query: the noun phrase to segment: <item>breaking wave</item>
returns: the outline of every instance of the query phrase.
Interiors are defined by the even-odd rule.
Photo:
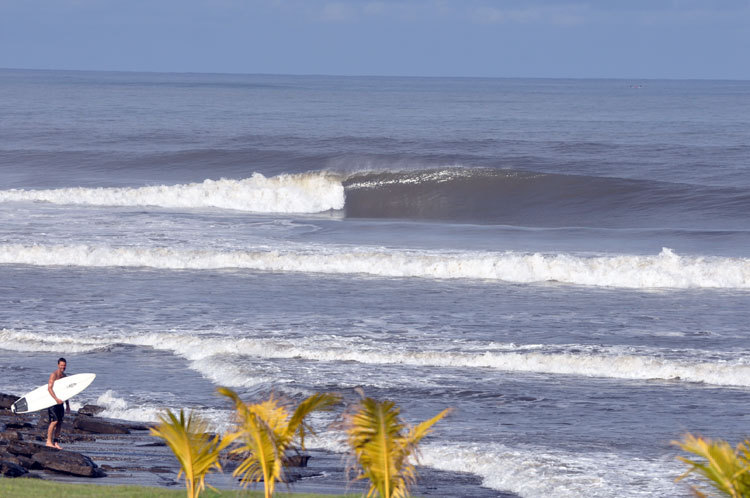
[[[15,201],[40,201],[58,204],[104,206],[154,206],[168,208],[220,208],[259,213],[314,213],[342,209],[344,205],[344,189],[339,179],[332,175],[324,173],[315,173],[283,175],[268,178],[256,172],[250,178],[239,180],[224,179],[216,180],[207,179],[203,182],[168,186],[164,185],[133,188],[66,188],[47,190],[27,190],[17,189],[0,191],[0,202]]]
[[[343,348],[335,339],[319,339],[286,341],[276,339],[203,336],[169,333],[150,333],[138,335],[120,335],[74,338],[46,334],[0,329],[0,348],[18,351],[45,351],[78,352],[94,350],[107,345],[122,344],[146,347],[172,352],[191,361],[191,367],[216,383],[238,387],[248,387],[276,380],[269,378],[257,378],[256,373],[244,373],[230,358],[239,356],[269,359],[300,359],[322,362],[351,362],[380,365],[404,365],[458,369],[491,369],[500,371],[619,379],[640,381],[657,380],[690,382],[724,386],[750,387],[750,363],[737,359],[737,355],[707,361],[687,351],[682,359],[665,359],[662,350],[625,350],[615,347],[600,347],[595,349],[582,345],[575,345],[534,348],[530,350],[501,344],[492,345],[483,351],[405,351],[385,346],[379,349],[364,346]]]
[[[750,289],[750,258],[681,256],[666,247],[658,255],[609,255],[585,256],[565,253],[479,252],[399,250],[367,247],[311,246],[279,250],[241,250],[229,251],[141,247],[119,247],[80,245],[37,245],[1,244],[0,249],[0,264],[22,264],[44,266],[115,267],[145,267],[163,269],[191,269],[195,270],[232,269],[333,274],[360,274],[384,277],[411,277],[437,279],[477,279],[515,283],[531,283],[552,282],[578,285],[641,289],[671,288],[676,289],[704,288],[723,289]]]
[[[483,486],[499,490],[510,491],[524,497],[552,496],[573,498],[582,496],[601,498],[628,496],[672,496],[680,494],[680,487],[671,476],[679,475],[682,470],[674,458],[663,458],[655,461],[636,457],[629,458],[612,452],[568,452],[541,447],[509,447],[501,444],[454,443],[450,444],[426,444],[421,450],[421,464],[441,470],[473,473],[481,477]]]
[[[624,496],[670,496],[680,494],[680,487],[670,476],[679,475],[681,471],[679,464],[674,458],[664,457],[654,460],[636,457],[628,458],[613,452],[573,452],[538,446],[521,445],[513,447],[492,442],[451,442],[442,444],[428,443],[420,445],[420,464],[440,470],[456,472],[467,472],[481,477],[483,486],[501,491],[510,492],[523,497],[554,496],[564,498],[575,498],[583,496],[595,498],[612,498]],[[332,432],[326,432],[311,438],[309,446],[344,453],[349,450],[342,439]]]
[[[455,166],[420,170],[343,173],[316,171],[267,177],[257,172],[247,179],[206,180],[198,183],[120,188],[111,187],[38,190],[0,190],[0,202],[17,201],[40,201],[58,204],[101,206],[152,206],[177,209],[218,208],[258,213],[316,213],[340,209],[349,218],[417,219],[524,226],[559,227],[619,227],[662,228],[665,222],[676,228],[706,227],[744,230],[750,208],[750,195],[746,190],[729,187],[713,187],[629,179]]]

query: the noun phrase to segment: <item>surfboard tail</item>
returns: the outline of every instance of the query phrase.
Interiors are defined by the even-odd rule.
[[[25,398],[21,398],[11,405],[11,410],[14,414],[19,413],[23,413],[27,411],[28,411],[28,406],[26,398],[24,397]]]

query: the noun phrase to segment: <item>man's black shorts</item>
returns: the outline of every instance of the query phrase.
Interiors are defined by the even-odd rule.
[[[48,408],[48,413],[50,422],[57,421],[62,422],[64,417],[65,412],[63,404],[58,404]]]

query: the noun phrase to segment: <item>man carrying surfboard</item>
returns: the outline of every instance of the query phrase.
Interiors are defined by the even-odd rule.
[[[65,400],[65,410],[63,410],[63,401],[53,392],[53,386],[56,381],[66,376],[65,371],[67,364],[65,358],[60,357],[57,363],[57,369],[50,375],[48,383],[48,392],[58,404],[48,408],[48,413],[50,422],[48,430],[46,446],[62,449],[57,440],[60,434],[62,426],[62,422],[65,414],[70,412],[69,402]]]

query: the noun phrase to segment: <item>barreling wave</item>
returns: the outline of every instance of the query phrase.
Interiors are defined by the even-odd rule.
[[[702,226],[747,227],[746,219],[750,212],[750,195],[747,190],[607,177],[538,173],[527,171],[452,167],[448,168],[411,171],[367,172],[353,174],[345,179],[346,197],[345,213],[347,217],[427,219],[525,226],[638,227],[687,227]]]
[[[66,188],[47,190],[29,190],[17,189],[0,191],[0,202],[17,201],[40,201],[58,204],[102,206],[154,206],[168,208],[218,208],[260,213],[314,213],[342,209],[344,205],[344,189],[339,178],[327,173],[318,172],[276,176],[268,178],[256,172],[249,178],[240,180],[220,179],[188,184],[149,186],[134,188]]]
[[[246,372],[229,358],[237,356],[270,359],[301,359],[320,362],[354,362],[363,364],[392,365],[460,369],[492,369],[497,371],[605,378],[640,381],[653,380],[692,382],[723,386],[750,387],[750,363],[741,359],[722,358],[708,361],[702,359],[699,352],[685,352],[682,358],[668,359],[658,350],[624,350],[614,347],[591,348],[584,345],[544,346],[533,349],[515,348],[511,345],[493,344],[484,351],[404,351],[395,344],[375,349],[368,345],[342,348],[336,338],[287,341],[283,339],[224,337],[169,333],[155,333],[77,337],[0,329],[0,348],[18,351],[47,351],[76,352],[91,351],[116,344],[143,346],[172,352],[189,360],[193,368],[215,382],[236,387],[248,387],[259,383],[256,371]],[[261,381],[274,382],[270,377]]]
[[[274,250],[197,250],[150,247],[121,247],[78,245],[38,245],[0,244],[0,264],[22,264],[42,266],[115,267],[143,267],[181,270],[244,269],[268,271],[332,274],[360,274],[384,277],[409,277],[435,279],[476,279],[514,283],[538,283],[547,282],[591,286],[640,289],[670,288],[675,289],[707,288],[716,289],[750,289],[750,258],[681,256],[666,247],[657,255],[608,255],[586,256],[563,253],[481,252],[469,251],[465,252],[402,250],[365,247],[312,246]]]
[[[219,179],[187,184],[118,188],[111,187],[38,190],[13,189],[0,191],[0,201],[40,201],[58,204],[104,206],[152,206],[170,208],[218,208],[260,213],[315,213],[342,209],[346,217],[425,220],[547,227],[660,228],[705,228],[748,229],[747,219],[750,214],[750,194],[744,188],[714,187],[629,179],[454,166],[444,168],[397,171],[377,171],[335,174],[327,171],[315,171],[266,177],[258,172],[242,180]]]

